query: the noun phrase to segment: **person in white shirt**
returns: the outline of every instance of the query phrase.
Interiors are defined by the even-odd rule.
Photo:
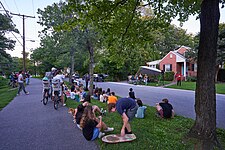
[[[53,78],[53,80],[58,79],[60,82],[60,90],[59,95],[61,99],[61,101],[64,107],[65,106],[67,105],[65,104],[64,103],[64,98],[63,89],[64,91],[63,87],[64,81],[62,80],[66,77],[62,74],[59,74],[59,70]]]
[[[25,73],[23,71],[19,71],[18,82],[19,86],[18,90],[17,95],[20,95],[21,90],[23,89],[24,93],[27,95],[30,93],[28,92],[27,92],[24,85],[24,81],[25,81],[23,77],[23,73]]]

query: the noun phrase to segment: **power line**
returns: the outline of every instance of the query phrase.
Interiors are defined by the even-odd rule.
[[[20,13],[15,0],[14,1],[15,5],[18,12],[19,13]]]
[[[9,14],[7,13],[10,11],[7,11],[1,1],[0,2],[2,7],[6,13],[9,18],[11,18]],[[22,47],[23,45],[15,35],[12,31],[10,33],[14,36],[21,45]],[[23,36],[21,35],[20,33],[21,37]]]
[[[24,73],[26,71],[25,58],[25,47],[26,49],[25,44],[25,17],[28,18],[36,18],[34,16],[30,16],[26,15],[16,14],[11,12],[10,14],[13,15],[22,16],[23,18],[23,67]]]

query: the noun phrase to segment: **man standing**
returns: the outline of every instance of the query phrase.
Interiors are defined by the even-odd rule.
[[[117,102],[116,104],[112,105],[111,106],[111,112],[115,112],[117,109],[117,111],[121,116],[123,121],[123,125],[121,129],[121,136],[124,136],[126,134],[132,134],[131,127],[129,122],[134,118],[138,108],[138,106],[135,100],[131,98],[120,98]]]
[[[177,87],[178,85],[181,86],[181,84],[182,76],[178,71],[175,76],[175,78],[177,82]]]
[[[23,71],[19,71],[18,82],[19,86],[18,90],[17,95],[20,95],[21,90],[23,89],[24,93],[27,95],[30,93],[25,90],[24,81],[23,74],[24,72]]]

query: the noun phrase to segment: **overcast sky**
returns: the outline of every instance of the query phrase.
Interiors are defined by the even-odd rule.
[[[35,16],[35,18],[29,18],[25,19],[25,36],[27,41],[26,42],[26,51],[30,51],[30,49],[34,49],[38,47],[39,47],[39,43],[40,41],[38,37],[38,32],[43,28],[37,24],[38,18],[37,13],[36,13],[38,8],[43,9],[48,6],[46,5],[51,5],[55,2],[59,2],[59,0],[1,0],[6,10],[7,10],[13,13],[31,16]],[[200,25],[199,20],[196,21],[194,16],[191,16],[189,20],[190,21],[185,22],[182,28],[188,31],[186,32],[195,34],[199,32],[200,30]],[[22,40],[21,36],[16,34],[16,36],[19,40],[20,44],[17,40],[16,44],[15,49],[14,51],[6,51],[12,55],[13,56],[22,57],[22,47],[21,43],[23,43]],[[22,36],[23,33],[23,21],[22,17],[17,16],[13,16],[13,21],[16,25],[17,28],[20,32]],[[225,22],[225,10],[224,8],[221,12],[220,23]],[[179,22],[177,21],[175,21],[171,22],[177,26],[179,26]],[[14,36],[10,33],[9,37],[15,40],[16,40]],[[28,40],[35,40],[35,42],[32,42]],[[1,12],[3,11],[2,7],[1,9],[0,8]]]

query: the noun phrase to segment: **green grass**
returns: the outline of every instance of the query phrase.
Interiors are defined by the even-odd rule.
[[[7,86],[3,86],[5,87],[1,87],[0,90],[0,110],[2,110],[7,104],[11,102],[16,95],[17,91],[17,88],[12,89]]]
[[[146,85],[151,86],[157,86],[155,87],[160,86],[161,86],[171,83],[171,81],[163,81],[165,82],[161,81],[159,82],[151,82]]]
[[[191,90],[195,90],[196,86],[196,82],[183,82],[182,81],[181,86],[177,86],[176,84],[169,86],[165,87],[168,88],[180,89]]]
[[[166,88],[182,89],[187,90],[193,90],[193,92],[196,88],[196,82],[182,82],[182,85],[181,86],[177,86],[175,83],[175,85],[167,86]],[[225,83],[217,83],[216,86],[216,93],[221,94],[225,94]]]
[[[156,86],[157,87],[157,86],[162,86],[171,83],[171,81],[159,81],[159,82],[149,82],[147,83],[147,86]],[[137,83],[133,83],[133,84],[136,84],[136,85],[145,85],[145,83],[144,82],[137,82]],[[132,83],[131,83],[132,84]]]
[[[192,119],[185,118],[177,115],[174,119],[160,119],[155,116],[155,108],[153,107],[147,106],[146,114],[144,119],[135,118],[131,123],[133,133],[136,135],[137,139],[131,142],[126,143],[110,144],[103,143],[100,139],[96,140],[101,150],[106,150],[104,149],[111,150],[134,150],[138,149],[143,150],[141,149],[148,150],[172,150],[170,149],[177,150],[193,150],[196,142],[192,140],[187,140],[186,135],[194,122]],[[106,116],[103,116],[103,121],[110,127],[114,127],[115,130],[110,134],[119,134],[122,126],[122,121],[121,116],[117,113],[107,113]],[[224,148],[225,144],[225,130],[218,129],[217,133],[221,143]],[[67,101],[67,107],[76,108],[79,103],[69,99]],[[96,100],[92,100],[92,105],[96,105],[105,109],[106,109],[106,104],[100,102]]]

